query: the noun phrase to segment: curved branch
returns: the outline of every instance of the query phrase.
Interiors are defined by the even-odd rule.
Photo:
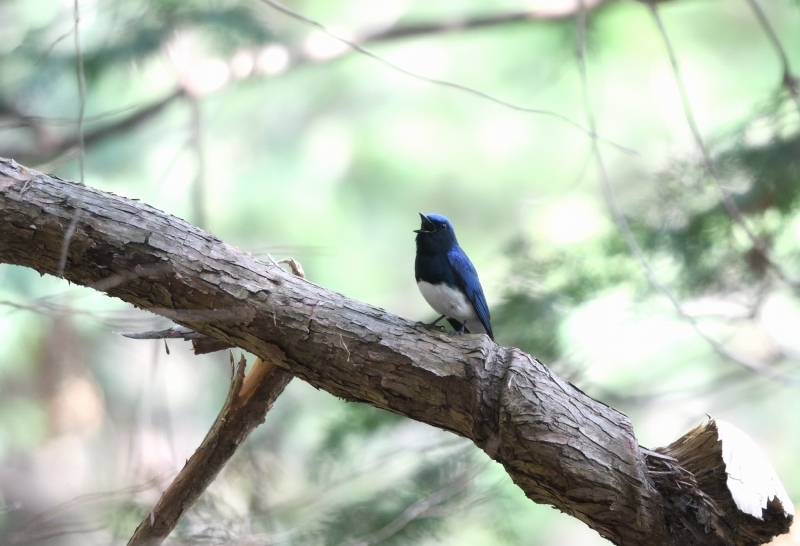
[[[32,148],[22,143],[18,148],[9,147],[3,150],[5,154],[33,162],[50,161],[55,157],[68,153],[74,149],[91,147],[107,138],[132,129],[156,117],[170,105],[177,100],[183,98],[186,94],[183,88],[177,87],[162,97],[147,105],[140,108],[126,116],[92,129],[84,131],[82,135],[78,132],[67,135],[55,135],[49,134],[45,137],[36,138],[36,147]],[[29,116],[19,116],[20,126],[30,126],[36,129],[43,125],[43,119]]]
[[[627,416],[593,399],[520,350],[500,347],[484,336],[450,336],[325,289],[240,252],[185,222],[142,203],[25,169],[14,162],[0,158],[0,262],[22,265],[50,275],[57,271],[64,235],[77,208],[82,210],[67,251],[64,277],[161,315],[198,332],[253,352],[262,358],[282,354],[277,364],[318,388],[344,399],[365,402],[467,437],[505,468],[516,484],[535,502],[550,504],[579,519],[618,545],[757,544],[741,537],[767,537],[786,532],[793,519],[784,499],[766,504],[762,519],[720,508],[726,490],[703,491],[700,479],[680,494],[709,500],[704,514],[720,512],[719,520],[701,518],[684,503],[670,501],[682,473],[661,473],[656,482],[652,460],[669,460],[673,468],[683,468],[679,459],[640,449]],[[724,463],[720,461],[713,471],[724,474]]]

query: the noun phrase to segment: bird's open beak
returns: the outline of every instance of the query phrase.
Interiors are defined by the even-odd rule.
[[[420,212],[419,214],[421,218],[422,222],[421,228],[413,231],[416,233],[428,233],[434,231],[434,224],[430,221],[426,215]]]

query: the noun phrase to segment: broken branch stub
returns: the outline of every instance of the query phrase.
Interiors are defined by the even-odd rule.
[[[725,421],[710,419],[689,432],[668,446],[656,449],[657,453],[665,455],[669,458],[646,456],[650,473],[666,500],[675,509],[669,512],[668,525],[672,532],[692,527],[694,521],[699,521],[705,526],[707,544],[757,545],[770,541],[773,536],[787,532],[793,521],[794,507],[775,472],[758,447],[745,433]]]

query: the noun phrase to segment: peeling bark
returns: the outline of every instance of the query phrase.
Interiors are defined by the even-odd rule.
[[[63,270],[65,278],[167,317],[188,328],[267,358],[278,353],[284,355],[278,364],[318,388],[345,399],[368,403],[467,437],[505,467],[514,482],[535,502],[550,504],[579,519],[618,545],[759,544],[741,528],[754,522],[732,517],[718,506],[718,491],[703,491],[703,481],[678,480],[692,473],[678,459],[640,448],[626,415],[588,396],[519,349],[500,347],[484,336],[450,336],[325,289],[240,252],[203,231],[147,205],[31,171],[8,160],[0,160],[0,262],[22,265],[50,275],[58,271],[66,229],[74,225]],[[687,487],[689,499],[707,498],[710,512],[717,511],[725,525],[710,525],[688,506],[674,501],[673,491]],[[793,517],[774,502],[765,509],[764,530],[759,537],[787,532]],[[721,458],[713,471],[726,472]]]

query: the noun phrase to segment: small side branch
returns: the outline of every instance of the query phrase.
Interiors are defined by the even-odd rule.
[[[267,413],[293,376],[277,364],[286,357],[276,347],[269,360],[257,359],[249,373],[245,376],[246,359],[243,355],[236,366],[227,400],[214,424],[202,443],[164,493],[156,505],[142,521],[128,542],[129,546],[158,545],[169,535],[185,512],[195,503],[248,435],[263,422]]]
[[[250,372],[244,374],[246,361],[243,355],[234,370],[228,397],[219,415],[201,445],[162,496],[158,503],[139,525],[129,542],[129,546],[144,544],[150,546],[161,543],[171,532],[179,521],[216,477],[244,439],[264,420],[267,413],[293,377],[291,373],[277,366],[286,356],[275,346],[267,359],[256,358]],[[122,335],[134,339],[155,339],[180,338],[192,342],[195,354],[203,354],[233,347],[229,344],[204,335],[182,326],[177,326],[164,330]],[[279,263],[288,263],[296,276],[306,278],[302,266],[292,258],[285,258]],[[233,369],[233,356],[231,352],[231,364]]]

